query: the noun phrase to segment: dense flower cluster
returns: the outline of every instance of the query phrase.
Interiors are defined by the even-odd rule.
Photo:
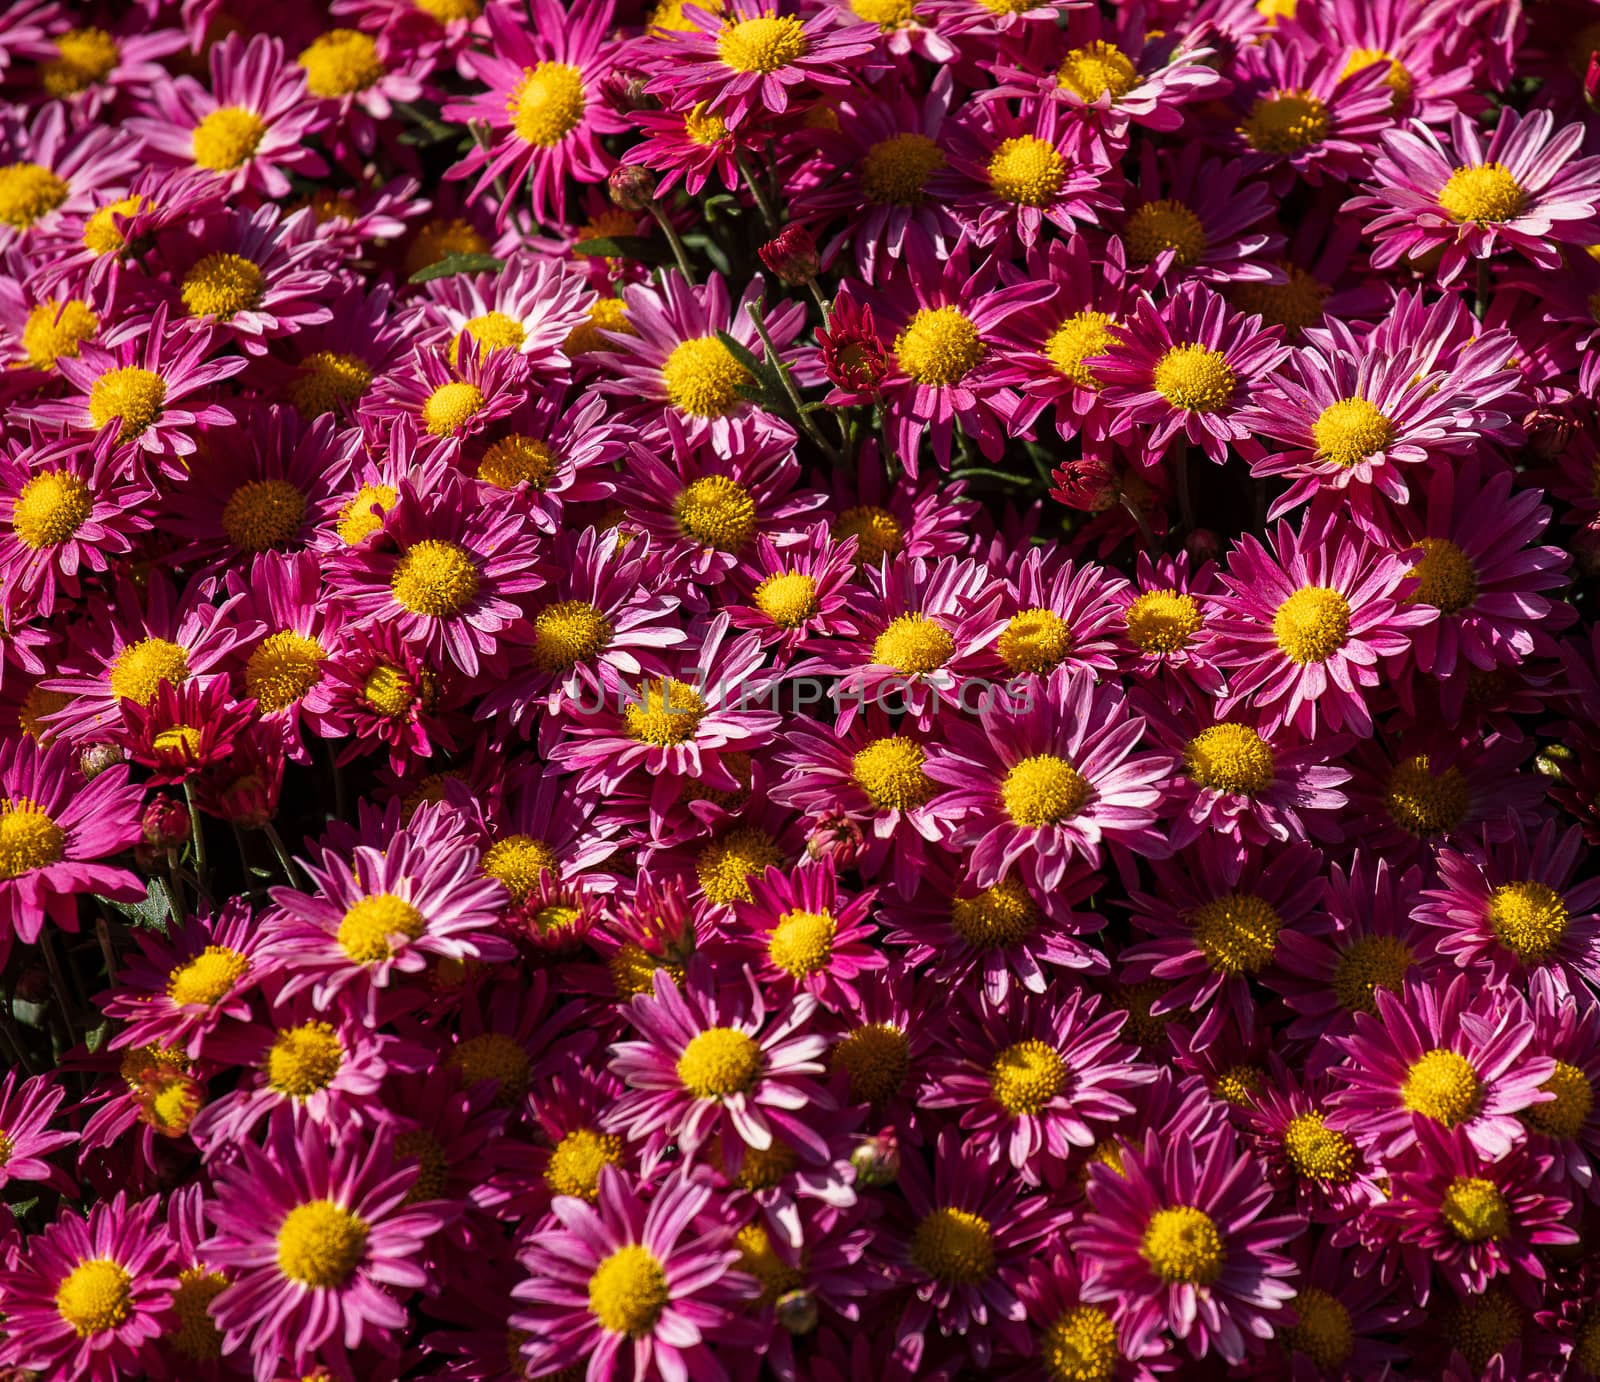
[[[8,1378],[359,1382],[878,1382],[882,1379],[1585,1379],[1600,1365],[1600,639],[1588,617],[1600,572],[1600,3],[1583,0],[709,0],[9,0],[0,25],[0,1368]]]

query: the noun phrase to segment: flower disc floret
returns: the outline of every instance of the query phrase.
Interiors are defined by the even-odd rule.
[[[194,1005],[212,1007],[223,1000],[250,969],[249,958],[233,948],[222,945],[209,945],[200,954],[173,970],[169,976],[167,992],[173,1003],[182,1006]]]
[[[1022,135],[1003,140],[991,157],[987,170],[990,185],[996,196],[1006,201],[1027,206],[1045,206],[1058,195],[1066,177],[1066,163],[1060,153],[1048,142],[1031,135]]]
[[[55,1296],[56,1308],[62,1318],[80,1339],[102,1334],[124,1323],[131,1312],[133,1279],[129,1272],[116,1261],[102,1257],[79,1262],[60,1284]]]
[[[432,617],[448,617],[459,613],[471,603],[479,588],[480,573],[469,552],[455,543],[433,539],[425,539],[408,548],[395,566],[391,579],[391,590],[397,602],[411,613]]]
[[[217,172],[233,172],[254,156],[266,132],[266,123],[254,113],[241,107],[227,106],[211,111],[192,132],[192,150],[195,163],[200,167]]]
[[[1271,962],[1282,925],[1281,917],[1264,899],[1252,893],[1230,892],[1201,905],[1193,915],[1195,941],[1215,970],[1227,975],[1234,976],[1257,974]]]
[[[862,187],[868,202],[881,205],[915,205],[923,201],[927,181],[946,164],[946,155],[931,137],[915,132],[905,132],[891,136],[872,145],[863,157],[861,168]]]
[[[1459,1239],[1467,1243],[1475,1244],[1503,1237],[1510,1229],[1510,1209],[1504,1197],[1492,1181],[1476,1177],[1455,1177],[1446,1190],[1441,1205],[1442,1217]]]
[[[1539,1086],[1541,1091],[1555,1096],[1552,1100],[1532,1105],[1521,1115],[1533,1129],[1550,1136],[1568,1139],[1577,1137],[1587,1122],[1594,1105],[1595,1093],[1593,1086],[1582,1068],[1564,1061],[1557,1061],[1553,1074]]]
[[[393,957],[392,937],[400,936],[413,941],[423,934],[426,924],[424,915],[409,903],[389,893],[381,893],[362,898],[345,911],[337,932],[338,942],[350,960],[358,964],[373,964]]]
[[[1401,1099],[1406,1108],[1448,1126],[1459,1124],[1471,1116],[1478,1106],[1482,1090],[1482,1084],[1471,1062],[1459,1053],[1446,1049],[1435,1048],[1427,1052],[1409,1067],[1401,1088]]]
[[[1311,586],[1296,590],[1278,606],[1273,618],[1273,633],[1278,647],[1291,661],[1301,665],[1325,661],[1344,646],[1348,638],[1352,609],[1339,591],[1327,587]]]
[[[896,338],[893,348],[902,368],[916,383],[936,387],[958,383],[984,359],[986,349],[975,323],[955,306],[921,309],[914,314]]]
[[[33,162],[17,162],[0,168],[0,224],[6,224],[19,231],[26,231],[36,222],[66,201],[70,191],[69,184],[46,167]]]
[[[1001,797],[1008,815],[1014,824],[1025,827],[1041,827],[1058,824],[1076,816],[1088,802],[1092,794],[1092,785],[1068,760],[1052,754],[1037,754],[1020,760],[1009,769],[1001,787]]]
[[[1312,92],[1302,89],[1275,93],[1255,100],[1243,127],[1247,142],[1257,151],[1282,155],[1293,155],[1323,141],[1329,132],[1330,116],[1326,105]]]
[[[114,418],[122,419],[117,440],[124,442],[133,440],[143,435],[161,416],[166,397],[166,384],[159,374],[142,368],[130,366],[108,370],[97,378],[91,386],[88,407],[91,420],[97,430],[104,427]]]
[[[1439,204],[1455,221],[1483,224],[1508,222],[1520,215],[1526,203],[1526,192],[1511,172],[1497,161],[1486,164],[1465,166],[1455,169],[1439,194]]]
[[[12,529],[23,542],[34,550],[57,545],[71,538],[88,518],[92,510],[93,500],[87,485],[71,472],[51,472],[36,474],[22,488],[13,508]]]
[[[265,287],[265,278],[260,267],[251,259],[232,252],[215,252],[196,262],[183,279],[180,295],[187,311],[193,316],[211,316],[225,322],[238,313],[259,306]]]
[[[1561,895],[1544,883],[1532,879],[1505,884],[1495,888],[1489,899],[1488,918],[1491,927],[1500,942],[1525,962],[1538,963],[1548,959],[1556,950],[1565,934],[1569,923],[1569,912]]]
[[[717,45],[719,55],[725,64],[736,71],[769,74],[795,62],[807,53],[809,45],[802,21],[791,16],[760,16],[726,23],[718,34]]]
[[[696,1034],[687,1045],[676,1063],[677,1074],[686,1088],[699,1099],[714,1099],[747,1092],[756,1082],[762,1067],[762,1050],[753,1038],[735,1029],[723,1027],[710,1027]]]
[[[1343,1133],[1327,1128],[1321,1114],[1309,1112],[1298,1115],[1291,1119],[1284,1133],[1284,1152],[1293,1168],[1301,1177],[1331,1185],[1346,1185],[1352,1179],[1356,1162],[1354,1143]]]
[[[1259,793],[1272,783],[1275,770],[1274,756],[1270,747],[1256,731],[1245,725],[1226,722],[1208,727],[1189,741],[1183,752],[1186,772],[1198,785],[1213,790],[1248,795]]]
[[[583,120],[587,104],[586,92],[580,69],[567,63],[546,61],[524,70],[523,75],[510,91],[506,104],[515,134],[528,144],[543,148],[553,147],[567,137]]]
[[[992,1230],[990,1222],[974,1213],[956,1208],[938,1208],[924,1216],[915,1229],[910,1250],[913,1262],[943,1284],[974,1286],[986,1281],[995,1271],[995,1257]]]
[[[1059,66],[1057,73],[1058,88],[1071,91],[1087,103],[1093,103],[1102,95],[1109,94],[1114,102],[1138,84],[1139,78],[1133,62],[1112,42],[1097,40],[1085,46],[1071,50]]]
[[[1334,1295],[1315,1287],[1307,1287],[1294,1297],[1290,1305],[1299,1318],[1283,1332],[1289,1349],[1304,1354],[1319,1368],[1326,1372],[1336,1370],[1346,1363],[1354,1349],[1354,1333],[1348,1308]]]
[[[926,753],[922,746],[908,737],[891,735],[873,741],[856,752],[852,759],[852,776],[877,808],[885,810],[908,810],[926,804],[937,791],[937,785],[925,774]]]
[[[277,1233],[277,1261],[282,1272],[291,1280],[314,1289],[327,1289],[340,1286],[347,1282],[365,1255],[370,1229],[361,1218],[330,1200],[317,1199],[295,1206],[286,1217]]]
[[[1008,1046],[996,1055],[989,1069],[989,1081],[996,1099],[1012,1116],[1038,1115],[1064,1088],[1067,1080],[1067,1069],[1059,1054],[1046,1043],[1036,1040],[1026,1040]]]
[[[1129,255],[1136,263],[1149,263],[1165,251],[1172,250],[1174,266],[1184,268],[1197,263],[1206,250],[1208,242],[1204,224],[1191,207],[1172,199],[1161,199],[1141,205],[1130,217],[1126,234]]]
[[[1183,651],[1204,623],[1197,603],[1192,596],[1172,589],[1145,592],[1128,607],[1124,617],[1129,638],[1142,652],[1156,654]]]
[[[647,1248],[637,1244],[627,1244],[611,1253],[599,1265],[588,1283],[589,1308],[607,1331],[640,1339],[650,1334],[670,1300],[666,1274],[662,1264]]]
[[[1141,1255],[1164,1282],[1209,1286],[1220,1275],[1225,1257],[1225,1245],[1214,1221],[1201,1209],[1186,1205],[1160,1209],[1151,1216],[1141,1240]]]
[[[1224,353],[1191,342],[1169,348],[1155,366],[1153,380],[1154,388],[1177,408],[1197,412],[1214,412],[1223,409],[1233,397],[1237,379]]]
[[[756,529],[756,508],[754,498],[744,486],[726,475],[709,475],[690,482],[674,501],[674,515],[682,534],[703,546],[719,551],[737,553],[749,542]]]
[[[1353,397],[1336,401],[1324,408],[1312,426],[1312,434],[1319,456],[1345,468],[1353,467],[1367,457],[1388,447],[1393,439],[1392,421],[1368,400]]]
[[[793,910],[783,915],[772,932],[768,944],[768,956],[775,967],[796,979],[802,979],[828,969],[837,932],[837,922],[830,913]]]

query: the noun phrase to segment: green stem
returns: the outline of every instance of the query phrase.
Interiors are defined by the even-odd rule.
[[[757,180],[752,174],[746,162],[742,151],[735,151],[735,161],[744,183],[751,193],[769,235],[776,234],[779,228],[778,220],[773,207]]]
[[[764,348],[766,361],[773,366],[792,405],[795,416],[811,440],[837,465],[841,460],[840,454],[824,437],[809,414],[804,411],[804,406],[787,366],[779,355],[765,325],[760,301],[749,304],[747,308]]]
[[[267,821],[263,826],[280,864],[291,887],[299,887],[297,874],[292,860],[280,836],[271,821]]]
[[[1156,544],[1154,535],[1147,521],[1136,505],[1124,495],[1121,500],[1121,504],[1134,520],[1137,526],[1144,544],[1145,550],[1153,555],[1156,551]]]
[[[1475,302],[1474,306],[1475,314],[1480,321],[1485,318],[1489,302],[1491,281],[1490,262],[1487,258],[1477,260]]]
[[[694,283],[693,271],[686,248],[676,228],[658,203],[652,199],[649,207],[650,213],[667,238],[678,268],[688,282]]]
[[[193,790],[192,779],[184,778],[184,791],[190,817],[192,838],[194,849],[197,888],[202,899],[210,901],[208,866],[202,821]]]

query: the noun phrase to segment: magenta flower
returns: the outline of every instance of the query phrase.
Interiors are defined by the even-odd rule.
[[[579,274],[554,261],[517,256],[487,281],[480,275],[455,275],[426,284],[429,299],[422,309],[426,323],[440,325],[443,344],[465,333],[478,350],[511,350],[527,358],[535,374],[546,379],[566,378],[571,366],[562,348],[574,328],[588,319],[595,297]]]
[[[824,1006],[835,1010],[852,995],[859,975],[886,967],[887,959],[872,942],[875,929],[868,920],[874,897],[871,889],[841,901],[835,871],[828,866],[804,865],[787,873],[774,867],[750,883],[750,898],[734,902],[732,937],[765,991],[776,995],[803,991],[816,997]]]
[[[75,1192],[71,1177],[47,1158],[74,1140],[75,1134],[70,1131],[50,1132],[50,1122],[57,1114],[66,1090],[47,1074],[19,1080],[19,1072],[13,1068],[0,1081],[0,1128],[4,1129],[5,1159],[0,1165],[0,1187],[16,1182],[42,1183],[70,1197]],[[5,1298],[0,1287],[0,1300]]]

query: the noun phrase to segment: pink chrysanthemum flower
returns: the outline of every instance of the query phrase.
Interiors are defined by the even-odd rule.
[[[1134,583],[1121,589],[1123,638],[1131,650],[1123,659],[1123,668],[1165,700],[1173,713],[1189,705],[1196,694],[1215,699],[1224,690],[1224,677],[1211,658],[1204,635],[1207,618],[1213,611],[1210,597],[1217,588],[1216,569],[1212,562],[1198,563],[1192,571],[1188,553],[1154,559],[1141,551],[1136,562]]]
[[[23,26],[11,52],[31,60],[30,94],[44,97],[49,105],[60,102],[80,128],[105,119],[105,111],[124,95],[139,95],[152,84],[171,79],[162,61],[185,47],[185,36],[179,28],[156,28],[146,33],[130,7],[129,15],[108,28],[91,25],[67,27],[70,22],[65,14],[44,33],[30,34]]]
[[[1250,1339],[1271,1330],[1270,1318],[1294,1297],[1294,1265],[1284,1250],[1302,1230],[1305,1222],[1294,1215],[1268,1216],[1273,1194],[1256,1159],[1240,1153],[1231,1132],[1219,1131],[1202,1140],[1171,1138],[1161,1145],[1148,1133],[1142,1147],[1126,1150],[1119,1168],[1092,1162],[1088,1185],[1088,1211],[1069,1238],[1081,1261],[1090,1262],[1082,1298],[1108,1304],[1137,1347],[1169,1328],[1196,1358],[1213,1352],[1236,1365],[1251,1351]]]
[[[1206,630],[1208,652],[1229,674],[1228,695],[1216,709],[1224,716],[1247,703],[1261,712],[1265,726],[1291,725],[1304,734],[1345,728],[1364,738],[1374,731],[1365,691],[1383,682],[1381,659],[1393,660],[1410,646],[1417,630],[1435,620],[1438,610],[1406,600],[1418,587],[1404,558],[1376,549],[1355,530],[1334,517],[1323,521],[1307,520],[1297,533],[1280,521],[1269,550],[1252,534],[1242,536],[1221,579],[1227,593],[1213,597],[1218,611]]]
[[[308,94],[325,104],[329,150],[335,157],[370,156],[376,149],[380,124],[395,117],[397,104],[416,102],[425,93],[425,84],[406,68],[412,65],[404,39],[382,33],[377,39],[358,29],[335,27],[320,32],[297,55],[294,62],[305,71]]]
[[[995,543],[990,560],[1009,564],[1008,597],[1001,609],[1015,608],[992,648],[998,675],[1012,679],[1048,677],[1061,667],[1091,669],[1102,674],[1114,672],[1123,578],[1093,563],[1077,564],[1041,546],[1030,545],[1020,553],[1008,552],[1003,538]]]
[[[836,1010],[852,995],[860,975],[886,967],[887,959],[874,943],[875,928],[869,916],[875,896],[871,889],[841,900],[835,872],[830,865],[803,865],[789,872],[770,867],[762,877],[751,880],[749,899],[735,901],[729,933],[735,943],[737,957],[746,959],[764,990],[776,996],[801,991],[812,994],[827,1008]]]
[[[488,50],[463,49],[461,62],[489,90],[444,105],[445,119],[484,122],[496,136],[489,145],[475,147],[448,175],[454,180],[478,174],[470,197],[481,198],[503,177],[509,193],[498,201],[497,224],[502,225],[524,183],[530,190],[532,215],[538,222],[565,221],[568,177],[589,183],[602,181],[613,162],[601,144],[601,137],[625,132],[628,123],[603,98],[601,83],[613,63],[613,51],[608,35],[613,19],[613,5],[605,3],[570,12],[555,0],[532,0],[531,23],[498,5],[487,6]]]
[[[998,884],[1019,864],[1026,879],[1047,893],[1059,885],[1075,858],[1098,867],[1103,841],[1158,857],[1166,848],[1155,827],[1159,781],[1171,771],[1171,760],[1164,755],[1135,753],[1145,728],[1114,687],[1098,684],[1088,670],[1061,668],[1048,678],[1010,689],[992,689],[974,724],[962,720],[951,727],[948,742],[929,755],[928,775],[949,788],[934,801],[934,810],[950,822],[950,844],[969,849],[974,880],[981,888]]]
[[[755,556],[734,572],[734,581],[743,598],[725,607],[736,628],[754,630],[764,645],[791,654],[809,643],[820,643],[830,636],[854,636],[858,630],[852,606],[862,593],[855,582],[858,573],[857,544],[853,538],[834,539],[826,523],[816,522],[806,531],[802,541],[780,548],[768,534],[757,535]]]
[[[4,1128],[5,1159],[0,1164],[0,1188],[19,1181],[45,1185],[68,1196],[75,1194],[72,1178],[48,1160],[51,1154],[76,1140],[72,1131],[51,1132],[49,1125],[67,1091],[48,1074],[19,1079],[20,1072],[12,1068],[0,1082],[0,1128]]]
[[[69,1209],[31,1239],[0,1274],[0,1300],[8,1321],[7,1337],[0,1349],[0,1358],[14,1367],[89,1382],[107,1382],[142,1373],[178,1285],[170,1237],[155,1218],[160,1202],[156,1195],[130,1206],[121,1191],[114,1199],[94,1204],[85,1219]]]
[[[1266,1164],[1273,1187],[1292,1201],[1296,1210],[1314,1224],[1343,1225],[1385,1197],[1378,1168],[1347,1134],[1328,1128],[1325,1107],[1326,1081],[1315,1081],[1303,1086],[1275,1055],[1269,1057],[1267,1075],[1253,1093],[1243,1118],[1246,1135]]]
[[[779,1139],[814,1156],[827,1156],[827,1146],[806,1114],[829,1108],[833,1102],[814,1078],[822,1074],[826,1038],[807,1030],[817,1001],[804,993],[771,1010],[752,974],[719,988],[708,973],[691,969],[682,986],[658,968],[652,992],[636,994],[629,1002],[630,1021],[643,1040],[615,1042],[610,1068],[628,1087],[606,1118],[607,1127],[633,1141],[648,1138],[674,1141],[689,1156],[715,1135],[759,1154]]]
[[[1600,1046],[1600,1006],[1588,1001],[1583,992],[1573,993],[1547,975],[1534,974],[1530,980],[1535,1030],[1534,1049],[1537,1054],[1555,1058],[1555,1071],[1542,1087],[1554,1098],[1531,1107],[1522,1116],[1533,1151],[1553,1158],[1559,1175],[1586,1194],[1591,1203],[1600,1199],[1600,1176],[1596,1172],[1596,1155],[1600,1148]]]
[[[1379,271],[1441,250],[1437,281],[1446,287],[1460,275],[1469,259],[1483,260],[1503,248],[1513,249],[1543,269],[1560,268],[1559,242],[1581,242],[1600,208],[1600,157],[1575,157],[1585,141],[1582,124],[1569,124],[1552,137],[1554,117],[1548,109],[1521,115],[1506,106],[1486,147],[1468,116],[1455,113],[1448,146],[1421,122],[1383,134],[1383,149],[1372,165],[1373,185],[1345,205],[1353,212],[1374,213],[1364,229],[1376,242],[1371,265]]]
[[[986,1153],[996,1165],[1008,1164],[1028,1184],[1061,1187],[1073,1149],[1095,1146],[1098,1132],[1090,1123],[1109,1124],[1134,1113],[1134,1091],[1155,1078],[1155,1068],[1137,1063],[1137,1048],[1119,1038],[1128,1014],[1116,1011],[1102,1012],[1100,997],[1079,990],[1061,999],[1017,996],[1004,1010],[975,1005],[959,1010],[943,1042],[948,1055],[932,1062],[918,1106],[960,1110],[960,1125],[970,1148]]]
[[[1150,1382],[1161,1372],[1167,1350],[1161,1341],[1151,1341],[1137,1350],[1103,1305],[1085,1303],[1081,1293],[1084,1269],[1064,1248],[1050,1248],[1034,1256],[1026,1277],[1015,1283],[1016,1293],[1023,1304],[1034,1345],[1034,1355],[1004,1376],[1017,1382],[1060,1382],[1059,1374],[1070,1378],[1074,1371],[1109,1382]]]
[[[1502,1157],[1526,1136],[1519,1114],[1555,1097],[1543,1088],[1555,1072],[1555,1060],[1530,1054],[1535,1033],[1528,1004],[1517,993],[1474,991],[1465,974],[1443,986],[1408,977],[1398,992],[1381,985],[1373,989],[1375,1016],[1356,1013],[1353,1035],[1332,1039],[1345,1059],[1331,1070],[1335,1087],[1327,1102],[1338,1114],[1330,1122],[1382,1157],[1392,1157],[1416,1145],[1419,1127],[1428,1119],[1447,1128],[1460,1127],[1487,1157]]]
[[[513,505],[528,512],[530,520],[544,532],[559,532],[567,505],[610,498],[617,488],[614,464],[626,451],[625,430],[610,418],[605,398],[586,392],[575,397],[566,385],[552,384],[538,390],[494,429],[498,435],[481,448],[468,447],[466,458],[480,486],[480,496],[491,502],[506,497]]]
[[[207,681],[190,681],[178,687],[169,682],[160,685],[152,702],[142,706],[123,699],[119,706],[124,723],[107,731],[107,738],[124,747],[130,760],[150,770],[147,782],[153,786],[177,784],[217,768],[233,753],[236,740],[249,730],[257,709],[252,701],[235,701],[227,679],[218,677]]]
[[[742,185],[737,158],[763,146],[772,136],[760,118],[748,119],[734,130],[702,100],[676,108],[660,111],[644,109],[632,112],[629,119],[644,137],[623,155],[624,165],[639,165],[659,171],[654,193],[660,198],[680,183],[690,196],[700,196],[714,173],[724,189],[735,191]]]
[[[1413,1326],[1420,1316],[1415,1306],[1385,1289],[1375,1274],[1368,1271],[1360,1250],[1343,1248],[1325,1234],[1308,1252],[1303,1241],[1296,1255],[1303,1262],[1298,1291],[1287,1306],[1294,1322],[1278,1324],[1276,1339],[1288,1354],[1287,1364],[1292,1382],[1354,1382],[1406,1364],[1410,1355],[1394,1342],[1396,1331]],[[1429,1331],[1439,1327],[1429,1320]]]
[[[307,137],[328,122],[320,102],[308,100],[304,69],[287,59],[281,39],[258,33],[246,43],[239,33],[230,33],[210,50],[210,88],[187,76],[153,85],[147,97],[144,116],[125,123],[156,159],[205,170],[222,179],[233,196],[252,190],[268,198],[284,197],[291,191],[290,174],[313,177],[326,175],[328,168]]]
[[[741,1301],[759,1293],[757,1282],[737,1270],[740,1254],[733,1244],[732,1222],[711,1207],[711,1184],[682,1170],[665,1180],[649,1205],[615,1168],[602,1170],[597,1204],[559,1196],[551,1206],[557,1223],[530,1238],[520,1256],[530,1275],[513,1290],[512,1328],[522,1336],[520,1362],[534,1376],[585,1362],[596,1382],[675,1378],[727,1382],[729,1375],[713,1342],[737,1343],[742,1337],[733,1312]]]
[[[412,430],[410,446],[417,459],[447,458],[453,462],[469,442],[484,436],[491,425],[503,424],[525,399],[530,370],[526,358],[515,352],[482,346],[464,332],[445,345],[419,346],[401,369],[382,375],[361,406],[363,428],[369,433],[387,434],[397,419],[404,418]]]
[[[302,1373],[324,1360],[349,1371],[345,1353],[367,1342],[390,1354],[407,1319],[404,1298],[429,1280],[419,1256],[426,1242],[446,1224],[452,1207],[438,1201],[412,1202],[411,1192],[419,1177],[415,1165],[395,1164],[394,1145],[386,1133],[370,1140],[343,1128],[336,1142],[318,1131],[298,1131],[287,1119],[275,1122],[265,1149],[241,1142],[238,1159],[216,1170],[217,1199],[205,1207],[216,1232],[200,1246],[208,1262],[230,1274],[229,1285],[210,1303],[229,1355],[247,1344],[257,1382],[271,1382],[283,1360]]]
[[[535,374],[541,378],[566,378],[570,363],[561,348],[574,328],[588,319],[595,297],[581,276],[555,261],[517,255],[489,281],[478,275],[457,274],[430,282],[425,289],[428,296],[422,308],[423,320],[448,332],[448,340],[464,333],[479,350],[513,350],[527,358]]]
[[[1103,399],[1115,414],[1111,435],[1136,447],[1149,463],[1163,458],[1174,439],[1182,438],[1200,447],[1213,463],[1224,463],[1229,446],[1251,435],[1240,414],[1287,352],[1278,328],[1262,328],[1259,318],[1236,315],[1220,296],[1200,284],[1186,283],[1159,305],[1147,297],[1136,304],[1131,320],[1112,329],[1112,342],[1103,353],[1085,362],[1103,382]]]
[[[330,294],[331,320],[325,325],[296,333],[288,342],[294,353],[279,387],[283,397],[307,422],[325,413],[334,413],[341,422],[351,417],[367,395],[375,379],[388,373],[402,360],[407,337],[395,313],[392,290],[382,283],[367,292],[356,286]]]
[[[456,743],[441,700],[450,679],[432,660],[425,659],[389,625],[379,625],[350,631],[342,647],[321,664],[329,705],[328,736],[352,735],[352,741],[340,754],[341,763],[365,755],[381,745],[388,747],[390,766],[399,773],[410,757],[429,759],[438,750],[452,751]]]
[[[74,129],[61,102],[49,102],[35,116],[31,125],[25,125],[13,114],[0,125],[0,252],[33,243],[74,216],[89,213],[107,189],[123,184],[138,169],[136,146],[123,132],[97,123]]]

